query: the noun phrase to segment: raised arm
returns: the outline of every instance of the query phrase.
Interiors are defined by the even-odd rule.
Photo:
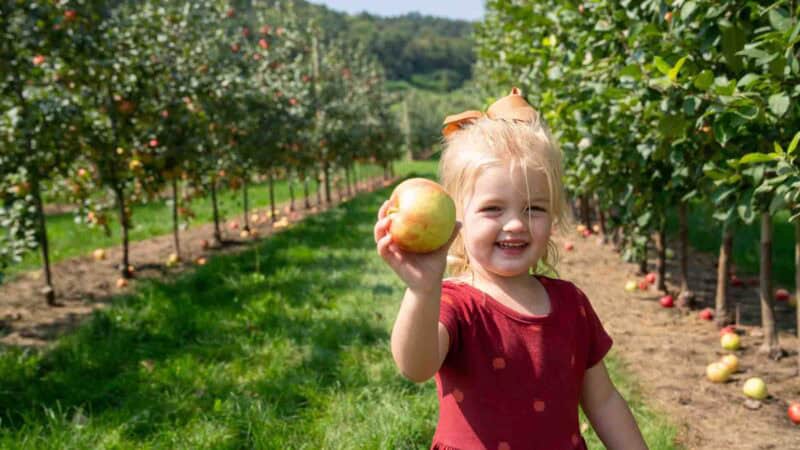
[[[407,287],[392,331],[391,346],[393,357],[401,373],[407,378],[415,382],[423,382],[433,376],[442,364],[449,345],[449,336],[444,326],[438,323],[441,292],[441,285],[446,263],[447,252],[461,225],[457,223],[450,240],[442,247],[432,252],[422,254],[403,251],[393,244],[389,230],[391,218],[386,216],[388,201],[380,209],[374,231],[374,235],[378,253],[403,281]]]

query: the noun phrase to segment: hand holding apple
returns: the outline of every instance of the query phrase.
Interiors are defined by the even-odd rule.
[[[429,292],[439,287],[446,267],[447,255],[450,246],[460,230],[461,223],[457,222],[448,241],[432,252],[422,253],[417,253],[404,250],[396,243],[390,231],[392,217],[386,215],[391,203],[387,200],[380,208],[377,221],[374,228],[374,237],[378,253],[406,284],[409,289],[419,292]]]

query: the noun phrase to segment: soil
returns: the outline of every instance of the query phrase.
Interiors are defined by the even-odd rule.
[[[800,427],[789,422],[786,411],[790,400],[800,401],[800,393],[795,310],[786,303],[777,303],[775,313],[784,357],[776,361],[757,351],[764,338],[760,326],[760,307],[757,286],[729,287],[729,295],[740,311],[738,330],[742,339],[742,348],[735,352],[740,359],[740,368],[727,383],[715,384],[705,378],[705,367],[727,353],[719,345],[719,333],[714,323],[699,319],[698,310],[713,306],[716,277],[716,255],[693,252],[690,258],[690,286],[696,295],[697,305],[694,310],[664,309],[657,302],[662,293],[655,291],[626,292],[623,287],[627,280],[642,280],[637,264],[625,263],[609,244],[604,245],[596,235],[584,239],[576,233],[556,238],[560,249],[567,240],[574,244],[573,251],[560,250],[559,275],[575,283],[586,292],[614,342],[613,352],[634,376],[649,406],[669,417],[679,430],[678,442],[689,449],[800,449]],[[110,297],[129,290],[136,284],[135,278],[127,288],[117,288],[119,248],[109,248],[105,260],[97,262],[90,255],[61,262],[54,266],[55,287],[62,307],[47,307],[39,294],[41,271],[30,272],[0,287],[0,346],[45,347],[59,335],[75,327],[95,309],[108,306]],[[198,257],[211,257],[214,253],[240,250],[245,241],[225,223],[224,232],[227,244],[221,248],[201,249],[201,239],[212,240],[213,224],[197,226],[181,232],[184,261],[179,267],[167,269],[163,263],[173,250],[171,234],[131,244],[131,262],[136,268],[136,279],[166,276],[190,268]],[[768,385],[769,397],[747,407],[740,389],[746,378],[760,376]],[[667,267],[667,287],[673,294],[677,294],[679,283],[677,260],[669,260]],[[288,206],[282,205],[282,215],[294,222],[321,209],[288,212]],[[254,226],[262,239],[274,231],[272,223],[263,220]],[[373,189],[380,186],[379,182],[361,189]],[[265,218],[268,211],[252,211]],[[333,206],[339,201],[334,194]]]
[[[789,401],[800,401],[800,376],[798,372],[798,345],[795,310],[785,302],[777,303],[775,310],[780,345],[786,355],[777,361],[757,352],[764,338],[760,326],[760,304],[758,288],[745,283],[746,287],[729,287],[730,300],[739,304],[740,318],[737,328],[742,342],[742,348],[734,353],[739,357],[739,369],[726,383],[716,384],[706,380],[705,367],[728,353],[719,346],[719,331],[713,323],[700,319],[698,311],[707,307],[714,308],[716,281],[716,255],[690,252],[690,287],[696,294],[697,306],[692,311],[661,307],[658,301],[663,294],[657,291],[625,292],[624,287],[627,280],[642,280],[638,265],[624,262],[619,254],[594,235],[584,239],[576,233],[560,240],[574,243],[574,251],[560,251],[559,275],[573,282],[586,292],[614,343],[612,352],[621,359],[636,379],[648,404],[668,417],[679,429],[678,442],[689,449],[800,449],[800,427],[791,423],[787,417]],[[752,409],[746,406],[742,385],[749,377],[761,377],[767,385],[769,394],[762,402],[750,402]],[[675,258],[667,263],[667,287],[677,300],[680,283],[678,262]],[[655,268],[655,260],[651,260],[647,267]]]

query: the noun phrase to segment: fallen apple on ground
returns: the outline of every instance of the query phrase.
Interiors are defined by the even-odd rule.
[[[657,274],[655,272],[651,272],[646,275],[645,279],[649,284],[653,284],[656,282],[657,278]]]
[[[730,373],[734,373],[738,370],[739,366],[739,360],[735,355],[731,354],[727,354],[721,358],[720,363],[727,367]]]
[[[670,308],[674,307],[674,300],[673,296],[669,295],[668,295],[661,297],[659,301],[660,305],[665,308]]]
[[[574,244],[568,242],[564,244],[564,247],[566,251],[572,251],[574,248]]]
[[[790,297],[790,293],[785,289],[780,288],[782,289],[777,289],[775,292],[775,300],[778,301],[788,301]]]
[[[591,236],[592,232],[592,231],[588,229],[584,229],[581,233],[584,238]]]
[[[128,286],[128,280],[124,278],[119,278],[116,283],[116,286],[119,288],[124,288],[124,287]]]
[[[206,258],[202,257],[198,257],[195,261],[197,265],[205,265],[207,261]]]
[[[734,333],[724,333],[720,339],[720,342],[723,349],[729,350],[733,351],[739,349],[740,345],[740,339],[738,335]]]
[[[760,400],[766,398],[767,394],[767,388],[765,383],[762,379],[757,377],[753,377],[746,380],[743,386],[743,393],[748,397],[753,399]]]
[[[106,253],[104,249],[95,249],[93,253],[93,258],[98,261],[107,259],[106,258]]]
[[[200,242],[201,249],[203,249],[204,250],[209,248],[209,244],[208,240],[204,239],[203,238]]]
[[[705,308],[699,312],[699,317],[703,320],[710,321],[712,320],[714,315],[712,310],[710,309],[712,308]]]
[[[171,253],[168,257],[166,262],[166,266],[169,267],[174,267],[179,263],[180,259],[177,253]]]
[[[787,411],[789,419],[795,424],[800,425],[800,402],[791,402],[789,406]]]
[[[624,289],[628,292],[634,292],[637,288],[637,284],[635,281],[631,280],[630,280],[626,282]]]
[[[719,332],[720,337],[727,333],[736,333],[736,327],[733,325],[730,325],[723,327]]]
[[[731,372],[723,363],[719,362],[715,362],[708,365],[706,369],[706,375],[709,380],[716,383],[721,383],[726,381],[729,379]]]
[[[392,237],[392,241],[399,247],[404,250],[417,253],[426,253],[437,249],[444,245],[452,235],[456,221],[456,213],[455,204],[450,196],[440,184],[424,178],[413,178],[402,182],[395,188],[390,197],[388,209],[386,215],[391,219],[389,231]]]
[[[650,285],[646,280],[641,280],[640,282],[639,280],[638,286],[639,290],[643,291],[647,291]]]

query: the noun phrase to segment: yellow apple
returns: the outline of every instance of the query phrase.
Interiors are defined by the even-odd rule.
[[[119,278],[116,283],[116,286],[119,288],[123,288],[129,285],[127,279],[123,278]]]
[[[740,340],[739,336],[735,333],[725,333],[720,339],[720,341],[722,348],[733,351],[739,349],[740,345]]]
[[[419,253],[426,253],[438,249],[448,241],[454,230],[456,218],[456,210],[454,202],[441,185],[428,179],[420,178],[413,178],[400,183],[394,190],[390,198],[387,214],[391,219],[390,232],[393,241],[403,250]]]
[[[765,382],[761,379],[757,377],[753,377],[746,380],[743,386],[743,393],[748,397],[753,399],[760,400],[766,398],[767,394],[767,388]]]
[[[97,249],[93,252],[93,256],[96,261],[105,260],[106,258],[106,253],[104,249]]]
[[[728,354],[721,358],[720,363],[727,367],[731,373],[735,373],[739,367],[739,361],[736,356],[732,354]]]
[[[168,257],[166,264],[167,267],[173,267],[177,265],[180,260],[179,256],[175,253],[171,253]]]
[[[624,289],[628,292],[635,292],[638,286],[636,282],[632,280],[630,280],[626,282]]]
[[[708,365],[706,369],[706,375],[709,380],[716,383],[721,383],[727,381],[730,376],[731,372],[727,366],[720,362],[715,362]]]

